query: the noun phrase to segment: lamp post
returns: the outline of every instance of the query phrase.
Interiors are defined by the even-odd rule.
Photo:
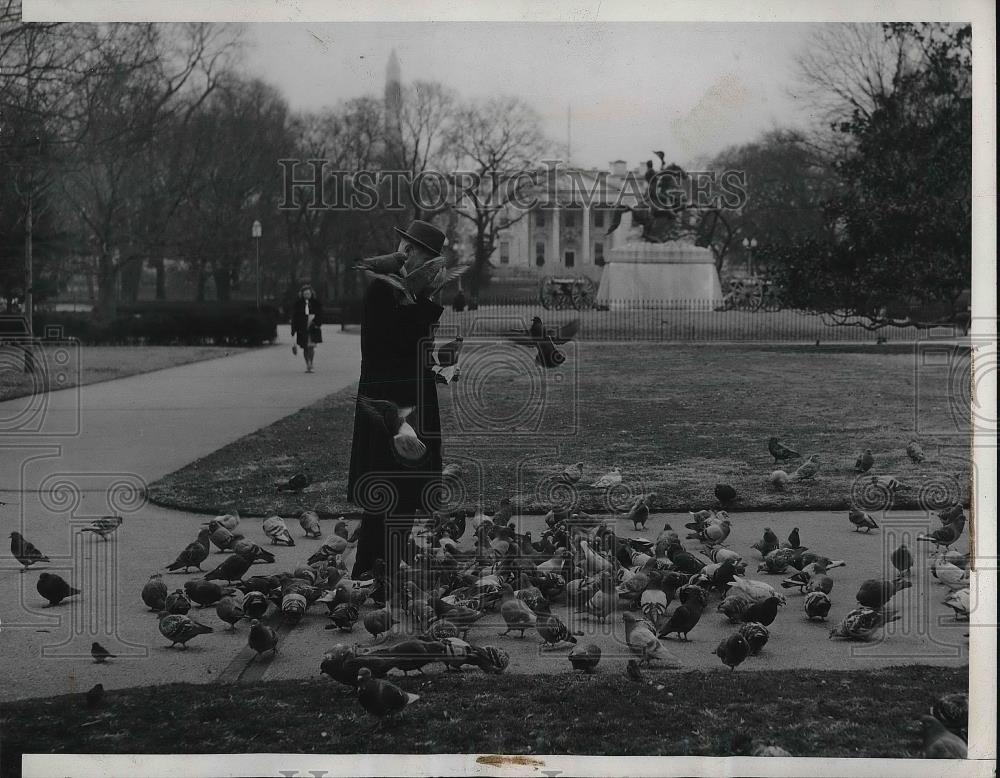
[[[262,235],[262,226],[260,220],[255,220],[252,225],[252,236],[255,240],[255,251],[256,255],[255,268],[256,307],[259,311],[261,304],[261,290],[260,267],[260,254],[259,249],[260,239]]]
[[[752,276],[753,272],[752,257],[754,249],[757,247],[758,243],[755,238],[744,238],[742,242],[743,247],[747,250],[747,268],[748,276]]]

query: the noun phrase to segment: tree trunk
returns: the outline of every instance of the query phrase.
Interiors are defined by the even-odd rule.
[[[232,286],[230,273],[228,269],[218,269],[212,271],[217,301],[229,301],[231,298]]]
[[[105,249],[99,256],[98,279],[98,293],[97,310],[104,317],[111,318],[115,315],[117,304],[118,280],[118,269],[111,253]]]
[[[138,299],[142,276],[142,272],[144,264],[143,258],[138,256],[130,256],[122,265],[120,269],[121,287],[121,299],[133,304]]]
[[[159,301],[167,299],[166,288],[165,263],[163,258],[159,258],[152,261],[152,265],[156,274],[156,286],[155,299]]]

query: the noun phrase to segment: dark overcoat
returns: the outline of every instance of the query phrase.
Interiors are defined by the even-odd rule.
[[[315,298],[310,299],[309,304],[310,314],[314,315],[312,326],[307,329],[307,317],[305,311],[305,299],[300,297],[295,302],[293,309],[291,321],[291,334],[296,338],[296,342],[299,347],[305,348],[307,343],[307,335],[311,336],[312,343],[322,343],[322,336],[320,327],[323,322],[322,304]]]
[[[377,399],[391,400],[401,407],[414,406],[415,410],[409,421],[418,436],[428,449],[428,455],[417,470],[398,463],[393,453],[391,438],[382,425],[370,417],[356,404],[347,498],[366,512],[378,513],[396,508],[407,513],[419,506],[427,510],[435,504],[426,495],[433,495],[441,480],[442,461],[441,428],[435,373],[431,372],[433,348],[433,329],[443,312],[443,307],[426,298],[420,298],[416,304],[402,305],[397,290],[383,280],[373,280],[365,291],[360,345],[362,360],[358,394]],[[384,492],[379,493],[378,483],[388,483],[395,494],[393,506],[384,506]]]

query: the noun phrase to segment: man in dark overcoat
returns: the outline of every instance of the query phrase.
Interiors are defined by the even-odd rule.
[[[361,335],[362,360],[358,396],[391,401],[401,407],[416,408],[408,420],[428,452],[416,469],[400,461],[394,454],[391,437],[387,430],[358,404],[356,408],[347,497],[361,508],[363,514],[352,577],[356,580],[373,573],[375,560],[384,559],[389,576],[395,579],[400,561],[404,558],[417,507],[428,513],[437,507],[442,469],[441,432],[436,376],[432,371],[433,331],[444,309],[427,296],[431,289],[416,290],[417,304],[406,303],[401,292],[383,280],[372,280],[365,291]],[[401,237],[398,252],[405,255],[397,274],[404,277],[441,254],[446,235],[431,224],[417,220],[404,231],[396,228]]]

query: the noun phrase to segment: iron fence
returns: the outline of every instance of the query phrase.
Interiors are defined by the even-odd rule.
[[[880,341],[911,342],[928,337],[928,328],[904,327],[885,327],[874,330],[834,323],[832,318],[824,314],[792,309],[769,311],[723,310],[719,300],[648,300],[606,301],[586,310],[571,309],[546,310],[537,299],[514,298],[510,299],[495,298],[474,308],[457,311],[448,305],[439,322],[440,327],[467,336],[481,335],[529,327],[534,316],[540,317],[546,327],[556,327],[578,318],[581,326],[574,338],[583,341],[717,342],[875,343]],[[951,336],[958,337],[962,330],[956,326]],[[935,336],[948,335],[935,328]],[[860,323],[865,320],[858,318],[847,320]]]

